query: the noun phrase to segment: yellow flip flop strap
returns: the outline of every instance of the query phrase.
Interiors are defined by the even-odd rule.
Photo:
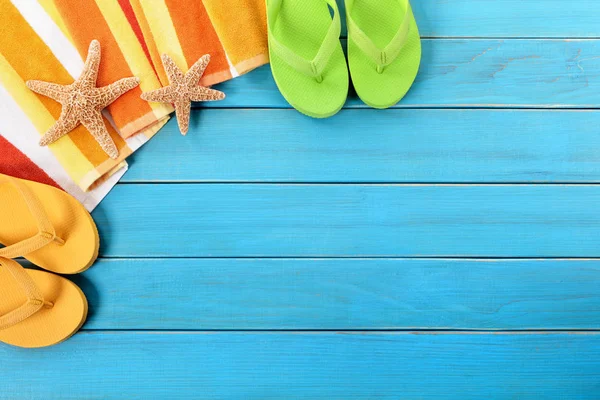
[[[22,288],[28,300],[20,307],[0,317],[0,330],[6,329],[23,321],[36,313],[45,306],[52,307],[53,303],[45,301],[35,283],[26,271],[22,268],[20,264],[12,260],[4,258],[0,258],[0,268],[6,268],[15,280]]]
[[[38,198],[25,183],[18,179],[7,176],[0,176],[0,182],[10,183],[14,186],[22,197],[35,220],[38,227],[38,233],[34,236],[9,246],[0,249],[0,257],[9,258],[15,258],[24,256],[41,248],[52,242],[55,242],[61,245],[64,244],[64,240],[56,236],[55,230]]]

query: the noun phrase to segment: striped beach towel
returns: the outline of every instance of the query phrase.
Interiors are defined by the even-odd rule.
[[[31,92],[25,85],[25,81],[33,79],[69,84],[80,75],[89,42],[80,32],[68,29],[67,20],[60,18],[59,5],[47,0],[0,0],[0,12],[5,22],[0,29],[0,125],[0,155],[0,172],[53,184],[72,194],[90,210],[94,208],[123,175],[128,165],[123,161],[158,131],[167,120],[171,110],[170,106],[152,105],[138,98],[142,89],[133,90],[117,100],[108,109],[110,118],[105,118],[105,124],[119,150],[119,159],[111,160],[84,127],[80,125],[71,133],[48,147],[39,147],[39,138],[58,120],[62,105],[46,97]],[[145,90],[155,89],[161,86],[148,59],[125,59],[124,53],[135,54],[135,47],[141,49],[141,44],[117,43],[110,29],[103,27],[96,32],[104,32],[102,47],[102,58],[97,85],[103,86],[120,78],[137,75],[144,81]],[[96,15],[81,21],[90,27]],[[85,13],[93,12],[88,8]]]
[[[169,84],[159,57],[167,52],[184,71],[204,54],[211,54],[211,62],[201,83],[207,86],[233,78],[268,62],[264,0],[0,0],[0,12],[5,22],[0,28],[0,112],[3,117],[0,121],[0,172],[52,184],[72,194],[91,210],[96,206],[126,171],[125,158],[140,147],[163,126],[172,110],[170,105],[141,101],[140,94]],[[24,84],[31,79],[67,84],[80,75],[89,44],[94,39],[100,40],[102,53],[98,85],[103,86],[124,77],[136,76],[141,79],[141,86],[128,92],[108,107],[106,125],[120,152],[118,160],[112,160],[103,152],[89,133],[81,126],[49,147],[38,147],[39,137],[54,123],[60,114],[61,106],[52,100],[32,93]]]
[[[182,70],[187,71],[202,55],[211,54],[211,61],[201,81],[202,86],[209,86],[239,76],[269,62],[266,29],[265,0],[120,0],[130,3],[139,23],[150,55],[159,77],[164,86],[169,84],[160,59],[162,54],[168,54]]]

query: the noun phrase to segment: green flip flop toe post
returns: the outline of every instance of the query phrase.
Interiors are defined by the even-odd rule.
[[[316,118],[325,118],[336,114],[343,106],[348,95],[349,77],[346,62],[340,40],[341,24],[339,13],[335,0],[267,0],[269,50],[272,73],[279,90],[287,101],[296,109],[304,114]],[[333,19],[330,13],[330,6],[333,11]]]
[[[391,107],[403,98],[410,88],[418,72],[421,56],[421,44],[417,25],[410,4],[408,0],[345,0],[348,30],[348,58],[352,80],[357,93],[363,102],[372,107],[381,109]]]

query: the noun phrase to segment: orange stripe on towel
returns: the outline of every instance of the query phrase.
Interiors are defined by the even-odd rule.
[[[40,80],[54,82],[61,84],[69,84],[74,81],[71,76],[16,9],[11,4],[6,6],[6,0],[0,0],[0,4],[4,13],[3,17],[10,21],[10,24],[5,24],[0,39],[0,52],[12,67],[19,75],[23,81],[32,80]],[[69,134],[70,139],[87,159],[94,165],[98,165],[110,159],[84,127],[80,125]],[[44,106],[55,119],[59,118],[62,108],[60,104],[50,98],[40,95],[36,95]],[[123,140],[109,124],[105,121],[111,136],[119,149],[127,145]]]
[[[164,85],[168,85],[168,80],[165,72],[161,64],[161,55],[157,47],[148,19],[147,19],[142,6],[139,0],[123,0],[128,1],[134,13],[140,28],[153,65],[154,70],[160,81]]]
[[[134,76],[106,22],[94,0],[56,0],[56,4],[63,17],[80,54],[85,58],[87,54],[90,42],[95,39],[99,40],[101,44],[102,59],[98,77],[98,86],[105,86],[122,78]],[[152,112],[151,106],[140,98],[142,92],[139,87],[126,93],[109,106],[108,109],[116,124],[120,129],[132,121],[142,117]]]
[[[152,64],[152,60],[149,49],[145,41],[143,33],[141,27],[136,18],[135,13],[129,0],[118,0],[120,6],[129,23],[137,38],[149,62]]]
[[[264,0],[202,0],[211,20],[231,62],[240,74],[244,73],[268,62],[268,49],[266,27],[266,12]]]
[[[177,0],[165,0],[182,49],[188,65],[191,66],[201,57],[206,54],[211,54],[211,61],[203,77],[207,78],[215,74],[219,74],[219,78],[213,77],[215,81],[223,81],[231,78],[230,66],[227,57],[206,10],[201,2],[193,2]]]

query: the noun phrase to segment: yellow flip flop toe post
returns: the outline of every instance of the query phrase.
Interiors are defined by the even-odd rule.
[[[24,257],[41,268],[61,274],[73,274],[82,272],[91,266],[98,256],[99,238],[96,226],[92,218],[83,205],[70,195],[52,186],[16,178],[0,174],[0,244],[6,247],[0,248],[0,257],[9,258]]]
[[[57,344],[69,338],[80,329],[86,319],[88,310],[88,304],[85,296],[78,286],[64,278],[47,272],[22,268],[16,261],[0,257],[0,341],[15,346],[27,348],[34,348],[45,347]]]

